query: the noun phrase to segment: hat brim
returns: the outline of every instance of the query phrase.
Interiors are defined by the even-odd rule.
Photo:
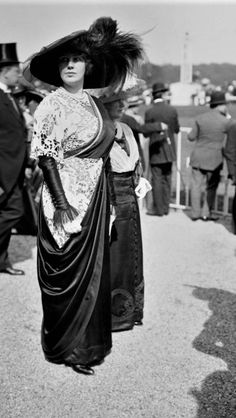
[[[86,49],[87,37],[87,31],[77,31],[52,43],[46,47],[42,48],[40,52],[32,56],[25,65],[23,69],[23,73],[26,80],[32,82],[33,78],[36,78],[51,85],[58,86],[62,85],[62,81],[59,73],[58,60],[60,53],[68,47],[68,51],[72,41],[76,40],[81,42],[81,53],[86,52],[89,56],[92,66],[92,68],[89,74],[85,74],[84,81],[84,89],[92,88],[91,89],[104,87],[109,84],[109,78],[106,71],[105,64],[102,59],[98,62]]]
[[[160,93],[163,93],[168,91],[168,88],[164,88],[162,89],[154,90],[153,89],[152,94]]]
[[[144,100],[138,100],[140,101],[132,102],[127,101],[128,107],[130,108],[139,106],[143,104],[144,104]]]
[[[14,60],[15,61],[11,60],[2,60],[0,63],[0,67],[7,66],[16,65],[20,64],[20,61]]]
[[[222,101],[224,100],[220,101],[214,101],[210,102],[210,105],[214,105],[218,106],[219,105],[223,105],[227,103],[227,101],[226,100]]]
[[[46,96],[40,92],[32,90],[25,89],[21,89],[19,90],[14,92],[13,95],[17,98],[22,96],[26,98],[26,102],[28,103],[32,100],[37,101],[35,102],[40,103],[43,99]]]

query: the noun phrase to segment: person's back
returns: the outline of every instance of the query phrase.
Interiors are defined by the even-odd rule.
[[[228,178],[231,179],[233,187],[234,186],[236,186],[236,120],[231,120],[231,121],[228,132],[227,139],[225,146],[223,150],[223,154],[225,158],[227,166],[228,172]],[[232,211],[233,231],[235,235],[236,233],[236,189],[235,187],[235,192],[232,204]]]
[[[149,122],[155,122],[153,121],[162,122],[168,124],[169,130],[171,134],[178,133],[179,131],[179,125],[177,113],[175,108],[164,101],[157,101],[156,103],[154,102],[149,109],[147,109],[145,116],[145,120]]]
[[[212,109],[208,112],[200,115],[196,118],[194,126],[192,130],[188,135],[188,139],[191,141],[195,141],[194,149],[191,155],[190,162],[190,166],[208,170],[214,170],[218,165],[222,163],[223,159],[222,153],[222,149],[225,137],[229,124],[229,120],[216,109]]]
[[[154,211],[148,211],[148,214],[153,215],[162,216],[168,214],[169,210],[171,187],[172,164],[176,159],[176,155],[175,138],[174,134],[179,132],[179,124],[177,112],[175,108],[164,101],[164,93],[168,90],[163,83],[155,83],[153,86],[153,103],[145,114],[145,122],[148,123],[158,122],[166,125],[166,128],[164,132],[154,132],[150,134],[149,153],[152,176],[152,189],[154,205]]]
[[[212,214],[216,196],[216,192],[220,179],[220,173],[223,166],[223,146],[230,123],[226,116],[227,112],[225,94],[222,92],[214,92],[211,96],[210,106],[211,110],[205,114],[200,115],[195,119],[193,127],[188,136],[189,141],[195,141],[195,145],[190,157],[190,164],[192,168],[191,191],[192,220],[196,220],[200,219],[207,220],[218,220]]]

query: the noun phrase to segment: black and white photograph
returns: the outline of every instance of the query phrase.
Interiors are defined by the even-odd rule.
[[[0,418],[236,418],[236,47],[236,0],[27,0],[0,0],[0,354]]]

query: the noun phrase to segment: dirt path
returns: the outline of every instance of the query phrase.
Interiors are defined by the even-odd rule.
[[[143,327],[136,327],[133,331],[113,334],[113,351],[92,377],[78,375],[66,367],[52,365],[44,360],[40,345],[41,306],[39,289],[36,278],[36,256],[35,237],[13,236],[11,243],[11,254],[17,265],[28,272],[24,278],[12,277],[0,274],[1,305],[0,310],[0,369],[1,393],[0,416],[4,418],[140,418],[236,418],[236,237],[220,224],[191,221],[185,214],[172,212],[167,218],[149,217],[142,211],[146,287],[145,300],[145,318]]]

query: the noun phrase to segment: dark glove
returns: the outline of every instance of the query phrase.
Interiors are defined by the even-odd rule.
[[[53,203],[56,209],[54,215],[54,221],[56,225],[64,227],[67,223],[74,220],[78,215],[77,210],[69,204],[65,195],[62,184],[61,179],[57,167],[56,162],[53,157],[41,156],[39,160],[38,166],[42,169],[44,177],[45,182],[47,185],[52,198]]]

